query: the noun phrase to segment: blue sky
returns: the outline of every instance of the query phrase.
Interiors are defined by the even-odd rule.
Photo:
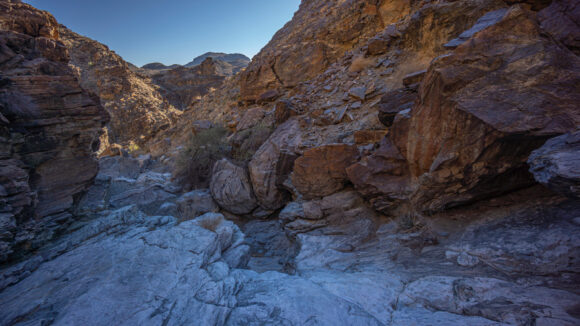
[[[300,0],[115,0],[23,0],[36,7],[51,12],[59,22],[76,32],[105,44],[128,61],[139,66],[152,62],[161,62],[165,64],[185,64],[197,56],[207,52],[242,53],[250,57],[256,54],[286,22],[290,20],[300,4]]]

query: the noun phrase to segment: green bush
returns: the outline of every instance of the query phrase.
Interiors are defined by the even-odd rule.
[[[219,126],[204,130],[192,135],[177,159],[174,174],[182,184],[186,190],[194,189],[207,188],[211,177],[211,170],[215,162],[223,158],[228,156],[231,150],[226,138],[228,131],[226,128]]]

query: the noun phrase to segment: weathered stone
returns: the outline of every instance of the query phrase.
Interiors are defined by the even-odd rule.
[[[258,103],[265,103],[272,102],[277,99],[280,95],[280,93],[276,90],[270,90],[261,94],[258,99]]]
[[[366,97],[366,87],[354,87],[350,89],[348,95],[353,98],[357,100],[364,101]]]
[[[294,161],[296,156],[291,154],[295,151],[296,143],[298,140],[300,127],[298,121],[294,120],[289,120],[277,128],[277,129],[255,154],[249,164],[249,171],[254,191],[259,204],[264,208],[270,210],[275,210],[283,206],[289,200],[289,194],[281,186],[289,174],[289,169]]]
[[[425,70],[421,70],[423,71],[418,71],[405,76],[403,79],[403,85],[407,87],[421,82],[424,78],[427,71]]]
[[[224,82],[227,77],[233,75],[232,67],[228,63],[208,57],[198,65],[192,66],[180,66],[170,69],[147,72],[152,75],[151,81],[155,84],[160,86],[160,92],[167,101],[176,108],[182,110],[186,110],[194,103],[214,89],[219,88]]]
[[[517,6],[510,9],[499,22],[484,29],[456,49],[454,53],[434,60],[423,80],[418,100],[407,118],[393,125],[388,136],[399,155],[386,155],[381,148],[375,156],[365,160],[348,171],[353,183],[378,208],[393,207],[407,200],[411,201],[413,206],[422,210],[436,210],[463,204],[488,196],[493,196],[534,183],[525,163],[530,153],[543,144],[548,136],[574,130],[579,123],[580,117],[574,105],[580,98],[575,86],[579,80],[580,62],[577,57],[545,36],[529,11]],[[488,44],[494,44],[494,50],[489,49]],[[481,69],[482,64],[490,69]],[[554,65],[557,60],[563,64]]]
[[[219,207],[214,201],[210,191],[206,189],[202,190],[195,190],[191,192],[183,194],[176,200],[177,208],[181,218],[194,218],[201,215],[212,212],[219,212]]]
[[[283,123],[289,119],[289,118],[298,114],[297,110],[296,109],[290,101],[286,100],[280,100],[276,103],[275,110],[275,120],[278,125]]]
[[[576,132],[557,137],[549,140],[541,147],[533,152],[528,159],[528,163],[530,166],[530,171],[538,182],[557,192],[573,198],[580,198],[580,130]]]
[[[257,101],[262,93],[269,90],[285,87],[293,87],[323,72],[355,44],[362,43],[384,29],[386,25],[396,22],[409,11],[409,5],[407,1],[399,0],[377,4],[366,1],[358,0],[338,4],[334,2],[320,1],[304,2],[290,23],[283,27],[252,61],[246,70],[241,74],[241,96],[244,101]],[[318,12],[314,17],[311,12]],[[310,35],[306,40],[303,35]]]
[[[128,63],[106,46],[98,42],[75,33],[62,25],[58,27],[58,32],[71,57],[71,64],[78,68],[79,78],[82,87],[99,96],[100,102],[110,115],[111,120],[108,126],[110,142],[127,145],[132,141],[141,146],[160,131],[171,126],[180,113],[164,99],[158,90],[150,82],[131,71]]]
[[[72,69],[68,65],[69,59],[67,50],[59,39],[58,24],[50,14],[23,3],[2,1],[0,5],[0,72],[2,76],[0,84],[0,108],[2,115],[0,126],[0,189],[0,213],[5,221],[0,229],[1,262],[13,254],[22,254],[37,248],[75,220],[70,213],[77,197],[88,188],[97,173],[98,167],[94,152],[98,147],[99,136],[108,117],[96,99],[81,88]]]
[[[223,160],[216,162],[213,168],[213,172],[210,184],[211,193],[216,202],[224,209],[235,214],[248,214],[257,207],[256,199],[254,195],[250,181],[247,174],[246,170],[233,164],[224,158]]]
[[[324,197],[333,193],[343,188],[347,179],[346,168],[356,162],[359,156],[359,152],[356,146],[344,144],[333,144],[318,147],[305,151],[303,155],[294,162],[294,171],[292,175],[292,182],[295,188],[306,198]]]
[[[364,197],[368,199],[375,209],[386,213],[400,205],[411,192],[411,185],[407,163],[396,146],[391,142],[390,138],[384,138],[381,142],[378,149],[371,156],[365,157],[359,162],[354,164],[346,169],[349,180],[354,184],[356,188]]]
[[[359,130],[354,133],[354,140],[357,145],[361,145],[372,144],[380,142],[385,136],[387,132],[386,130]]]
[[[386,126],[389,127],[393,124],[395,117],[399,112],[410,109],[414,105],[417,98],[417,90],[412,88],[405,88],[403,89],[396,90],[388,93],[383,96],[378,104],[378,110],[379,108],[378,116],[379,120]]]
[[[251,128],[262,122],[262,120],[264,117],[265,113],[263,109],[259,107],[249,109],[243,113],[242,117],[236,127],[236,131],[240,131]]]
[[[458,38],[452,40],[443,46],[450,49],[454,49],[458,46],[462,44],[473,36],[474,34],[479,32],[486,28],[495,24],[501,20],[506,13],[508,9],[504,8],[489,12],[484,15],[478,20],[474,26],[460,34]]]
[[[538,19],[543,30],[548,32],[555,38],[566,46],[571,50],[578,55],[580,54],[580,40],[578,36],[580,33],[580,27],[578,23],[580,16],[580,8],[574,0],[556,0],[551,2],[549,6],[538,13]]]

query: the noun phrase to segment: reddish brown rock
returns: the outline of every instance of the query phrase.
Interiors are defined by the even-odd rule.
[[[257,199],[260,206],[268,210],[275,210],[285,205],[289,200],[289,194],[282,185],[289,173],[288,168],[293,162],[295,158],[296,147],[299,140],[299,133],[300,127],[298,121],[294,120],[290,120],[278,127],[278,128],[258,150],[254,155],[248,166],[253,188]]]
[[[132,72],[128,63],[106,46],[100,43],[75,33],[61,25],[58,30],[71,56],[71,64],[78,68],[80,82],[82,87],[98,95],[101,103],[111,116],[111,120],[108,126],[110,142],[127,145],[132,141],[142,146],[160,131],[172,126],[180,112],[168,103],[149,80]]]
[[[359,130],[361,131],[356,131],[354,134],[354,139],[356,144],[361,145],[372,144],[380,142],[385,136],[387,132],[387,130]]]
[[[405,201],[411,192],[411,179],[406,160],[389,138],[384,138],[379,147],[372,156],[365,157],[359,162],[347,168],[348,179],[354,184],[356,188],[372,205],[375,209],[384,213],[390,213]]]
[[[306,199],[326,196],[338,191],[344,187],[347,180],[346,168],[358,160],[359,152],[356,146],[344,144],[332,144],[318,147],[305,151],[303,155],[294,162],[294,171],[292,177],[292,184]]]
[[[287,100],[280,100],[276,103],[275,110],[275,120],[276,124],[281,124],[286,121],[291,117],[299,114],[298,110],[295,108],[291,101]]]
[[[411,109],[417,98],[417,88],[404,88],[389,92],[383,96],[378,104],[378,118],[384,125],[388,127],[392,126],[396,116],[400,112],[406,110]]]
[[[468,203],[485,197],[494,196],[533,184],[534,180],[527,171],[526,161],[531,151],[542,145],[548,137],[575,129],[580,123],[580,113],[577,108],[580,98],[577,86],[580,82],[580,59],[566,48],[555,42],[542,31],[533,12],[515,5],[499,22],[474,35],[470,40],[459,46],[453,54],[439,58],[433,62],[422,82],[417,103],[409,113],[409,119],[401,117],[400,122],[395,121],[389,138],[402,157],[382,154],[382,150],[349,170],[349,175],[359,190],[380,209],[398,200],[409,200],[420,210],[431,211]],[[381,189],[381,184],[388,185],[389,189]],[[401,191],[391,189],[399,187]]]
[[[96,100],[80,87],[73,70],[69,67],[67,50],[58,38],[58,25],[52,16],[23,3],[2,1],[0,5],[0,59],[0,115],[0,245],[0,262],[15,254],[22,254],[27,250],[34,250],[74,220],[72,213],[75,200],[91,183],[97,172],[98,166],[93,152],[99,147],[99,134],[108,117]]]
[[[290,88],[321,73],[347,51],[362,43],[405,15],[409,9],[409,2],[404,0],[386,1],[375,0],[371,1],[356,0],[352,1],[303,1],[293,19],[281,29],[253,60],[241,77],[241,95],[243,100],[250,101],[257,101],[264,92],[281,88]]]
[[[178,67],[171,69],[158,71],[152,75],[152,82],[160,87],[160,91],[164,98],[168,100],[173,106],[181,110],[187,110],[194,102],[198,101],[205,95],[221,86],[225,80],[232,72],[227,70],[227,63],[217,60],[213,60],[210,56],[200,64],[192,67]]]
[[[253,127],[261,123],[264,117],[265,113],[264,109],[260,107],[252,108],[245,111],[236,127],[236,130],[239,131],[245,130]]]

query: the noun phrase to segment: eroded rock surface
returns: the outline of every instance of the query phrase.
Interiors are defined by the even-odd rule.
[[[530,156],[528,162],[531,171],[538,182],[559,193],[576,198],[580,197],[580,166],[578,163],[580,160],[580,130],[572,133],[557,137],[549,140],[540,148],[534,151]]]
[[[226,159],[214,163],[213,172],[210,184],[211,194],[216,201],[222,208],[235,214],[247,214],[252,212],[257,206],[257,202],[253,192],[249,177],[246,170],[233,164]]]
[[[25,3],[1,1],[0,6],[0,204],[0,261],[6,260],[9,256],[34,250],[51,238],[74,220],[71,210],[78,196],[88,188],[97,173],[98,165],[93,153],[99,146],[99,136],[108,116],[95,98],[81,88],[69,64],[69,58],[66,48],[59,38],[59,27],[56,21],[49,13],[39,11]]]
[[[111,120],[108,126],[108,135],[111,143],[118,143],[126,145],[131,141],[141,146],[160,131],[169,128],[180,114],[160,93],[148,79],[136,74],[130,69],[130,65],[105,45],[93,40],[75,33],[64,26],[59,26],[59,33],[71,56],[71,62],[77,69],[82,87],[98,95],[100,102],[111,116]]]

